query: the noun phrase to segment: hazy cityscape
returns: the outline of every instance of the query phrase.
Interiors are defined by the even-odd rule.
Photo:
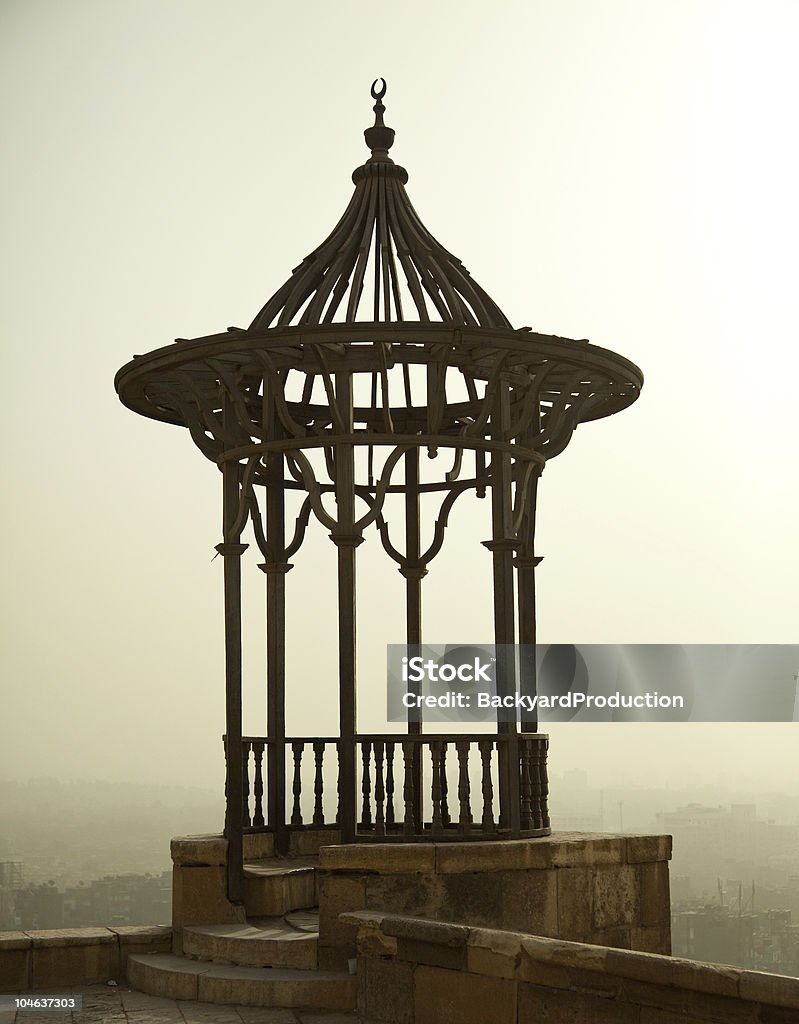
[[[766,789],[744,792],[717,783],[655,788],[647,785],[598,788],[583,770],[568,770],[551,778],[554,830],[664,832],[674,836],[674,853],[671,867],[673,954],[799,976],[799,794]],[[69,782],[40,777],[30,781],[0,781],[3,824],[0,834],[0,930],[169,923],[171,910],[170,837],[220,831],[224,801],[211,790],[101,782]]]

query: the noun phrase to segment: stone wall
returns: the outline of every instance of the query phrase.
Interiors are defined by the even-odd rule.
[[[645,953],[449,923],[364,911],[345,915],[344,923],[357,930],[358,968],[358,1011],[371,1020],[405,1024],[571,1024],[796,1024],[799,1019],[799,979]]]
[[[132,953],[171,952],[171,928],[162,926],[144,927],[126,927],[92,928],[0,932],[0,992],[15,993],[59,986],[70,988],[75,986],[102,983],[112,980],[124,983],[127,959]]]
[[[369,910],[455,922],[470,926],[505,929],[582,942],[664,954],[671,952],[668,862],[672,852],[670,836],[619,836],[602,834],[556,833],[546,838],[492,842],[401,844],[361,844],[321,848],[319,855],[319,967],[341,969],[355,953],[355,926],[339,916],[346,911]]]

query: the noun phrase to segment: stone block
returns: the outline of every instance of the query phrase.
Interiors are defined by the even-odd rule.
[[[555,872],[557,891],[557,929],[554,934],[560,938],[573,941],[587,941],[593,930],[594,883],[592,870],[585,867],[560,868]]]
[[[431,874],[435,871],[436,855],[436,847],[430,844],[354,844],[339,846],[324,846],[319,851],[319,868],[325,870],[366,873],[373,872],[383,875],[410,875],[417,873]]]
[[[796,1012],[797,1020],[799,1020],[799,978],[795,978],[752,971],[742,971],[740,975],[739,988],[740,995],[743,999],[759,1001],[767,1005],[788,1008]]]
[[[443,891],[436,915],[444,919],[479,927],[503,927],[506,923],[502,916],[505,905],[503,880],[505,874],[496,872],[482,873],[474,872],[466,874],[451,874],[438,876],[437,880],[442,887]],[[430,916],[422,906],[420,912]]]
[[[739,981],[742,970],[724,965],[698,962],[686,959],[663,957],[665,961],[671,965],[670,975],[673,983],[677,988],[698,991],[735,998],[739,996]]]
[[[187,836],[173,838],[170,845],[173,864],[184,866],[222,866],[226,864],[227,858],[227,840],[221,835],[210,834],[208,835]]]
[[[119,949],[116,935],[106,928],[84,928],[80,929],[36,930],[26,932],[32,940],[31,959],[31,987],[38,988],[92,984],[120,979]]]
[[[644,1007],[654,1008],[674,1014],[686,1021],[699,1021],[706,1024],[760,1024],[759,1008],[755,1004],[742,1002],[739,998],[716,995],[696,989],[657,985],[625,978],[623,985],[623,996],[626,1001]]]
[[[392,1022],[390,1024],[414,1024],[413,987],[413,964],[399,963],[390,959],[375,959],[359,957],[357,974],[358,994],[358,1010],[361,1015],[371,1020]]]
[[[245,920],[244,908],[233,905],[227,899],[226,872],[224,866],[184,866],[176,865],[173,869],[172,924],[176,930],[188,925],[232,923]]]
[[[248,833],[243,836],[243,855],[245,861],[267,859],[273,857],[275,853],[274,844],[274,837],[272,833]]]
[[[757,1024],[796,1024],[797,1020],[797,1013],[794,1009],[775,1007],[769,1007],[763,1006],[761,1010],[761,1016]]]
[[[427,917],[439,917],[452,920],[455,907],[452,898],[448,896],[444,886],[445,879],[435,875],[384,875],[369,874],[365,876],[367,908],[395,914],[423,915]]]
[[[645,927],[669,925],[671,919],[668,863],[663,861],[638,864],[636,870],[639,879],[640,901],[640,914],[638,923]]]
[[[530,982],[542,986],[555,989],[570,989],[572,985],[571,975],[568,968],[555,965],[529,956],[526,950],[522,947],[520,962],[516,971],[517,980]]]
[[[541,1024],[639,1024],[640,1012],[638,1007],[614,1000],[578,992],[547,988],[525,982],[519,984],[518,997],[518,1020]]]
[[[435,967],[419,966],[413,976],[414,1008],[414,1024],[516,1024],[516,983],[511,980],[462,972],[457,972]]]
[[[436,849],[436,871],[441,874],[452,874],[472,872],[501,872],[515,870],[545,870],[555,867],[595,866],[601,864],[623,864],[626,859],[625,837],[604,834],[586,833],[558,832],[546,837],[485,843],[465,843],[439,844]]]
[[[628,926],[639,923],[640,894],[637,869],[631,865],[623,864],[614,866],[600,866],[594,869],[593,878],[593,911],[592,924],[595,932],[624,925]]]
[[[398,938],[419,942],[434,943],[453,948],[465,948],[470,933],[469,928],[463,925],[426,919],[399,917],[388,914],[383,917],[382,928],[384,934]]]
[[[0,932],[0,992],[12,992],[25,991],[31,988],[31,960],[32,940],[30,936],[21,931]]]
[[[397,939],[397,961],[407,962],[412,964],[446,968],[456,971],[465,971],[467,960],[466,946],[454,948],[443,944],[422,942],[409,939]]]
[[[289,851],[289,856],[317,856],[321,848],[334,845],[340,842],[341,835],[340,831],[330,829],[288,831]]]
[[[437,846],[435,869],[439,874],[456,874],[476,872],[484,873],[534,869],[548,869],[552,863],[553,843],[547,838],[478,843],[463,843],[441,844]]]
[[[606,999],[619,1000],[623,999],[623,979],[614,976],[601,971],[569,968],[570,989],[588,996]]]
[[[604,973],[608,950],[600,947],[529,936],[520,936],[521,957],[516,973],[518,979],[555,989],[572,989],[577,985],[588,991],[609,994],[619,988],[616,983],[607,979]]]
[[[319,889],[319,947],[340,947],[343,955],[343,961],[355,955],[355,946],[358,927],[353,923],[341,919],[340,915],[346,912],[362,910],[366,908],[366,880],[361,877],[335,873],[326,873],[320,878]],[[337,959],[337,963],[343,962],[341,954]]]
[[[584,970],[591,970],[601,973],[606,970],[608,950],[603,946],[560,941],[550,941],[549,961],[555,965]],[[522,946],[529,949],[533,948],[528,939],[523,939]]]
[[[473,973],[505,978],[515,978],[521,959],[521,936],[513,932],[476,928],[470,931],[467,947],[467,970]]]
[[[625,839],[625,857],[627,862],[633,864],[660,861],[666,862],[672,858],[672,835],[627,835]]]
[[[620,836],[600,836],[575,834],[573,838],[565,836],[552,843],[552,866],[559,868],[584,867],[594,867],[600,865],[622,865],[625,861],[625,839]]]
[[[552,869],[548,870],[513,871],[503,872],[500,876],[500,913],[492,920],[486,920],[486,924],[530,934],[555,937],[560,935],[558,916],[558,876],[562,873]]]
[[[675,961],[671,957],[642,953],[633,953],[625,950],[609,948],[607,952],[605,963],[607,972],[612,975],[657,985],[669,985],[673,983]]]

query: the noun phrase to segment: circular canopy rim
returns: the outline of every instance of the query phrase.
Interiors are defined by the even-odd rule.
[[[521,364],[553,359],[563,363],[564,367],[594,372],[624,381],[617,394],[610,396],[589,419],[603,418],[629,406],[638,398],[644,379],[641,369],[630,360],[609,349],[589,343],[524,330],[450,327],[446,325],[412,322],[392,323],[365,323],[271,328],[262,331],[234,330],[177,342],[134,357],[119,370],[115,377],[115,387],[122,403],[133,411],[148,418],[181,426],[188,426],[179,414],[155,405],[146,397],[146,388],[177,371],[190,371],[193,364],[200,364],[206,359],[246,357],[248,352],[264,349],[281,359],[281,366],[300,370],[304,368],[301,362],[291,363],[292,350],[304,345],[371,345],[393,343],[425,349],[443,346],[474,352],[481,349],[517,353],[515,364],[512,355],[508,362],[508,371]]]

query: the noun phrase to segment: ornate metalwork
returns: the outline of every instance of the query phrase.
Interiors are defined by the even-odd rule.
[[[640,369],[620,355],[595,345],[513,328],[499,306],[425,227],[405,192],[409,174],[389,156],[396,134],[384,121],[386,82],[379,78],[372,86],[374,124],[363,133],[371,155],[353,174],[354,192],[343,215],[326,239],[298,265],[246,328],[175,343],[135,358],[118,372],[115,383],[122,403],[144,416],[187,428],[199,451],[222,470],[224,485],[224,536],[219,549],[225,563],[227,833],[234,862],[241,851],[241,807],[247,790],[235,767],[241,762],[240,571],[243,533],[249,526],[263,562],[267,591],[267,655],[266,824],[256,826],[274,829],[277,850],[287,849],[287,829],[302,826],[300,765],[303,747],[293,744],[294,780],[285,778],[285,586],[292,558],[299,554],[312,516],[328,531],[338,550],[339,634],[338,826],[345,842],[356,839],[357,750],[355,660],[356,550],[367,534],[376,534],[406,580],[406,639],[410,650],[422,644],[421,582],[442,548],[453,503],[465,492],[491,498],[491,536],[485,543],[493,558],[495,642],[535,643],[535,517],[539,481],[547,463],[565,449],[578,425],[619,412],[637,399],[643,380]],[[422,758],[421,725],[409,723],[407,741],[374,738],[362,747],[362,826],[409,839],[424,833],[423,773],[432,769],[430,827],[437,836],[448,831],[446,742],[458,753],[459,827],[465,837],[472,831],[468,748],[456,737],[438,739],[429,746],[431,764]],[[483,833],[520,835],[547,829],[545,747],[520,741],[516,725],[504,723],[480,745]],[[322,826],[323,748],[316,740],[314,802],[307,816]],[[402,811],[394,825],[394,743],[402,752]],[[395,495],[404,501],[401,545],[391,527],[396,513]],[[422,501],[437,500],[432,532],[425,533]],[[496,750],[500,827],[495,827],[492,751]],[[522,689],[535,692],[534,665],[522,665]],[[241,892],[234,864],[229,875],[231,899]],[[500,686],[513,687],[511,668],[500,669]],[[259,815],[263,792],[259,759],[256,792]],[[532,719],[520,722],[523,733],[533,733],[538,724]],[[286,822],[287,787],[292,787],[291,823]],[[374,790],[370,778],[369,749],[375,753]]]

